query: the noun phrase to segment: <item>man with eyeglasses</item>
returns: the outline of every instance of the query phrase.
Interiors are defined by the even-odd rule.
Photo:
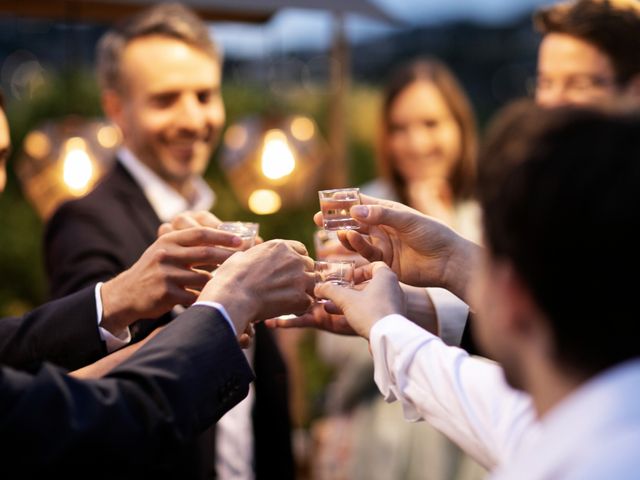
[[[640,103],[640,9],[637,0],[578,0],[558,4],[539,11],[534,15],[534,25],[544,35],[539,49],[535,93],[536,102],[541,106],[552,107],[570,104],[575,105],[591,105],[604,102],[621,101]]]

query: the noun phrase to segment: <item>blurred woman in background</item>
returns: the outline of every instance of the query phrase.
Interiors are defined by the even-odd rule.
[[[441,220],[472,240],[479,241],[479,208],[473,198],[478,140],[475,118],[470,102],[457,80],[447,67],[435,59],[421,59],[402,66],[393,73],[386,86],[382,103],[381,122],[378,144],[378,177],[360,189],[364,193],[401,202]],[[373,363],[366,343],[359,339],[318,332],[317,345],[321,358],[335,369],[337,375],[327,391],[326,416],[314,428],[317,445],[314,471],[316,479],[379,479],[474,480],[484,478],[486,471],[468,457],[450,441],[427,423],[405,423],[399,403],[387,404],[380,395],[373,381]],[[426,295],[453,295],[438,289],[427,289]],[[315,314],[327,315],[323,309]]]
[[[402,202],[426,214],[436,217],[472,239],[477,240],[479,208],[473,198],[475,179],[478,136],[474,113],[466,94],[450,70],[442,63],[434,59],[419,59],[399,68],[392,76],[385,90],[382,107],[381,130],[379,135],[377,163],[379,178],[362,187],[363,193]]]

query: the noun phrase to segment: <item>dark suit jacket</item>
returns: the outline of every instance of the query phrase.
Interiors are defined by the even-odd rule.
[[[189,309],[131,357],[101,380],[80,381],[65,375],[62,370],[48,363],[43,364],[34,375],[2,365],[0,369],[0,457],[3,478],[183,478],[190,474],[184,468],[195,463],[185,462],[194,451],[192,439],[246,396],[253,374],[227,322],[217,310],[209,307],[196,306]],[[50,304],[44,310],[56,310],[61,304]]]
[[[63,204],[55,213],[47,225],[45,235],[45,258],[52,294],[56,297],[70,293],[90,284],[111,278],[132,265],[156,238],[160,221],[139,186],[122,165],[117,161],[115,167],[91,193],[80,199]],[[294,468],[291,441],[291,427],[289,413],[286,367],[271,332],[263,326],[258,326],[255,341],[254,367],[256,375],[255,388],[256,399],[253,414],[255,460],[257,480],[274,478],[283,479],[294,479]],[[206,463],[206,475],[210,476],[214,470],[214,435],[202,439],[201,447]],[[135,340],[144,336],[157,325],[157,321],[136,322],[132,330]],[[162,323],[168,321],[165,315]]]
[[[94,287],[87,287],[77,293],[44,305],[22,317],[12,317],[0,319],[0,362],[5,365],[34,372],[45,360],[66,368],[72,370],[94,362],[106,354],[106,348],[98,333]]]

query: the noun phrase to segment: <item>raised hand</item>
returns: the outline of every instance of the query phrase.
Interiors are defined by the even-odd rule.
[[[465,239],[440,222],[402,204],[378,199],[362,195],[363,205],[353,206],[350,213],[362,226],[360,231],[339,231],[339,238],[346,247],[358,253],[370,261],[383,261],[392,268],[402,282],[416,286],[438,286],[446,288],[464,299],[469,276],[470,266],[480,247]],[[316,214],[314,220],[321,225],[321,214]]]
[[[158,229],[158,236],[174,231],[189,228],[203,226],[214,228],[216,228],[222,223],[220,219],[209,211],[201,210],[203,211],[187,211],[180,214],[173,218],[170,222],[166,222],[160,225]]]
[[[179,230],[162,235],[146,250],[134,265],[103,285],[102,290],[103,314],[102,326],[110,331],[121,331],[136,320],[143,318],[155,318],[169,311],[176,305],[189,305],[195,301],[198,292],[211,277],[210,272],[194,268],[201,265],[220,264],[235,252],[215,245],[236,246],[240,244],[240,238],[226,232],[204,227],[193,227],[183,230]]]
[[[402,291],[396,275],[387,265],[381,262],[375,262],[363,268],[371,279],[362,289],[349,289],[328,282],[316,285],[315,295],[330,299],[343,313],[352,329],[359,335],[368,339],[370,330],[374,323],[386,316],[394,313],[405,315],[405,296]]]
[[[199,211],[187,211],[180,214],[173,218],[170,222],[166,222],[160,225],[158,229],[158,236],[178,230],[203,226],[205,227],[218,228],[222,222],[219,218],[210,212],[205,210]],[[256,244],[264,242],[260,236],[256,236],[255,242]]]
[[[318,304],[313,306],[312,310],[300,316],[292,318],[273,318],[265,320],[265,326],[272,328],[301,328],[310,327],[342,335],[357,335],[357,333],[351,326],[344,315],[328,313],[325,308],[328,304],[322,305]]]
[[[217,269],[214,276],[206,285],[199,296],[199,300],[214,301],[223,305],[234,323],[238,332],[244,331],[249,323],[267,319],[290,313],[301,314],[307,311],[313,300],[314,275],[313,271],[314,267],[313,261],[307,254],[307,250],[301,242],[281,240],[271,240],[244,251],[236,253]]]

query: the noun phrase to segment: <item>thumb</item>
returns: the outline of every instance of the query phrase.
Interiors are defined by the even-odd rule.
[[[174,231],[174,229],[171,223],[165,222],[158,227],[157,235],[158,237]]]
[[[370,270],[369,273],[371,280],[375,277],[382,277],[386,278],[389,277],[393,277],[397,280],[397,276],[389,266],[385,263],[381,261],[377,261],[370,264],[369,265]]]
[[[370,225],[383,225],[391,227],[400,232],[407,232],[413,229],[418,218],[416,214],[411,211],[395,209],[380,205],[358,205],[351,208],[350,212],[353,218],[362,223]]]
[[[354,293],[351,289],[328,282],[324,282],[316,284],[314,291],[316,298],[325,298],[331,300],[340,310],[344,311],[344,308],[350,303],[351,297]]]

